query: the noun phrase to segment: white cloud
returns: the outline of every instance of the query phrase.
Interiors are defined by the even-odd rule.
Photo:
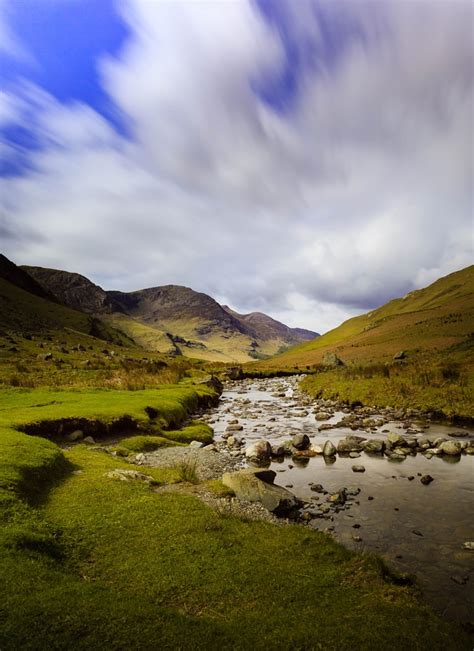
[[[285,61],[280,35],[268,27],[253,5],[245,3],[165,3],[134,0],[123,6],[123,14],[133,28],[133,36],[119,58],[99,62],[103,84],[129,122],[133,136],[129,140],[117,134],[103,118],[85,105],[62,106],[40,91],[18,89],[16,99],[34,108],[36,131],[48,146],[33,155],[34,172],[3,182],[4,224],[17,238],[7,240],[6,253],[19,263],[41,264],[82,272],[108,288],[131,289],[165,283],[184,284],[208,293],[242,311],[264,310],[288,323],[323,331],[359,310],[371,307],[462,266],[472,259],[472,52],[471,3],[379,3],[341,3],[340,14],[330,13],[340,29],[347,23],[358,28],[341,44],[337,62],[320,58],[316,67],[300,68],[299,89],[292,108],[280,114],[260,100],[254,89],[264,79],[278,75]],[[287,4],[299,42],[321,45],[323,34],[312,16],[310,2]]]

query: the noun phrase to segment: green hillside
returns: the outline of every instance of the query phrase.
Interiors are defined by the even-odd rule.
[[[441,351],[457,345],[468,344],[474,332],[474,265],[439,279],[427,288],[411,292],[404,297],[393,300],[375,310],[349,320],[322,336],[294,348],[290,351],[258,365],[264,367],[289,367],[299,365],[310,365],[322,363],[325,353],[334,352],[345,362],[363,364],[389,361],[400,351],[405,350],[408,357],[422,351]]]

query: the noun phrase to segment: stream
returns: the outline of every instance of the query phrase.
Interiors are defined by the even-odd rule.
[[[465,454],[458,456],[431,456],[419,453],[407,456],[402,460],[394,460],[382,455],[370,455],[363,452],[358,455],[325,457],[321,455],[298,458],[287,456],[273,460],[267,465],[277,473],[275,484],[285,487],[306,503],[323,509],[323,513],[309,520],[305,526],[330,533],[340,542],[352,549],[374,552],[381,556],[397,571],[416,575],[425,599],[445,617],[466,623],[474,621],[474,550],[464,549],[464,542],[474,541],[474,456]],[[242,450],[231,453],[242,457],[242,465],[246,464],[242,451],[253,441],[266,438],[273,446],[302,432],[309,436],[312,444],[323,445],[329,439],[336,447],[339,440],[349,435],[386,439],[388,431],[398,433],[407,438],[434,437],[442,436],[451,441],[458,440],[474,446],[474,428],[447,426],[428,421],[399,421],[392,419],[396,412],[385,410],[370,416],[378,423],[355,431],[349,427],[329,428],[348,414],[349,410],[338,404],[310,398],[298,390],[298,377],[248,380],[230,383],[225,388],[218,406],[205,416],[214,429],[216,441],[222,441],[230,424],[237,430],[231,432],[244,438]],[[338,491],[344,486],[352,496],[344,506],[324,514],[327,496]],[[323,408],[329,413],[322,432],[318,428],[324,423],[314,418]],[[428,474],[434,479],[428,486],[421,483],[420,478]],[[353,472],[354,464],[364,465],[365,472]],[[313,491],[317,482],[327,493]]]

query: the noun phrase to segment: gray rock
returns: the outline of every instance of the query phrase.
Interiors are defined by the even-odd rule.
[[[190,442],[189,447],[195,448],[199,448],[203,447],[203,443],[199,441],[195,440],[194,440]],[[234,437],[229,437],[228,442],[229,445],[229,439]]]
[[[406,352],[407,351],[402,350],[395,354],[393,358],[396,361],[405,359],[407,355]]]
[[[148,483],[154,482],[153,477],[146,475],[139,471],[123,469],[115,469],[115,470],[108,472],[105,476],[112,479],[117,479],[121,481],[132,481],[137,480],[144,481]]]
[[[391,432],[387,435],[387,439],[393,448],[405,446],[405,440],[400,434]]]
[[[343,366],[344,362],[333,352],[326,352],[323,358],[323,364],[327,366],[332,366],[334,367],[339,366]]]
[[[463,542],[463,549],[471,551],[474,551],[474,542],[467,541],[469,542]]]
[[[384,441],[377,439],[367,440],[363,445],[363,448],[366,453],[371,454],[379,454],[383,452],[385,445]]]
[[[365,467],[362,465],[353,465],[352,468],[353,472],[360,473],[366,472],[365,471]]]
[[[83,439],[83,443],[88,443],[86,444],[94,445],[95,444],[95,440],[92,436],[88,436]]]
[[[335,456],[337,451],[336,448],[331,441],[329,441],[329,440],[325,442],[323,449],[323,455],[326,457],[330,457]]]
[[[459,441],[443,441],[439,447],[443,454],[451,456],[456,456],[460,455],[462,451],[462,447]]]
[[[246,448],[245,453],[246,458],[250,461],[259,463],[268,461],[271,457],[272,451],[270,443],[267,441],[262,439],[252,443]]]
[[[422,484],[427,485],[434,481],[434,478],[429,475],[423,475],[420,480]]]
[[[70,442],[75,442],[83,439],[84,435],[83,431],[81,430],[76,430],[65,436],[65,439]]]
[[[315,419],[318,421],[322,421],[327,420],[332,416],[328,413],[323,411],[320,411],[315,413]]]
[[[304,450],[308,449],[310,444],[310,440],[307,434],[299,433],[294,436],[292,440],[292,446],[298,450]]]
[[[270,511],[276,514],[283,514],[293,509],[298,505],[298,501],[292,493],[284,488],[274,485],[274,481],[276,473],[270,470],[245,469],[235,472],[228,472],[223,474],[222,481],[226,487],[231,488],[239,499],[252,502],[259,502]]]
[[[343,453],[358,452],[362,450],[362,443],[363,439],[361,437],[353,436],[348,436],[338,442],[337,449],[339,453]]]

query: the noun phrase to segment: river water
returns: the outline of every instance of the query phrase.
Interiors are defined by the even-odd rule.
[[[392,461],[383,456],[370,456],[362,452],[358,459],[337,456],[331,459],[318,456],[297,461],[290,456],[269,465],[277,474],[275,483],[288,488],[301,499],[318,505],[326,503],[326,495],[313,492],[309,484],[319,483],[331,494],[344,487],[361,490],[340,512],[328,514],[327,519],[312,519],[307,526],[321,530],[329,530],[335,538],[348,547],[378,553],[397,571],[416,575],[426,600],[445,616],[463,622],[474,622],[474,551],[463,549],[463,542],[474,541],[474,456],[463,455],[459,457],[434,456],[430,459],[419,453],[402,461]],[[233,384],[224,391],[219,406],[208,415],[218,441],[231,421],[238,420],[246,442],[264,438],[272,443],[281,442],[301,432],[307,433],[313,443],[322,443],[330,439],[337,447],[338,440],[348,435],[362,435],[368,438],[385,438],[387,429],[405,435],[402,423],[390,422],[369,433],[340,428],[319,432],[314,412],[321,410],[297,390],[297,378],[247,381]],[[445,436],[451,440],[450,434],[462,432],[462,441],[474,439],[474,429],[430,423],[420,436]],[[420,483],[420,476],[429,474],[435,479],[429,486]],[[344,413],[336,411],[328,423],[340,421]],[[363,464],[365,473],[355,473],[352,469],[353,464]],[[307,416],[297,415],[303,408],[309,412]]]

